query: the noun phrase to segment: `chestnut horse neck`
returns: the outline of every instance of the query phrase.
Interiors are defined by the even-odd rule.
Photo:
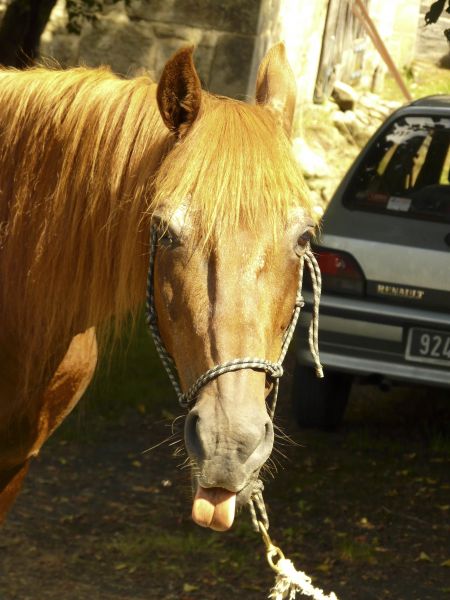
[[[309,329],[309,344],[318,377],[323,378],[323,371],[319,356],[318,345],[318,310],[321,292],[321,276],[319,267],[313,253],[308,246],[305,253],[299,260],[299,280],[294,308],[290,322],[284,334],[280,355],[276,363],[263,358],[254,357],[236,358],[214,366],[199,377],[186,392],[182,391],[177,375],[175,362],[167,351],[159,331],[158,322],[154,300],[154,266],[156,253],[158,245],[158,228],[154,225],[151,230],[149,264],[147,284],[146,320],[160,358],[178,397],[178,401],[183,408],[189,408],[194,404],[199,391],[208,383],[225,373],[245,369],[264,370],[273,383],[273,396],[269,411],[272,421],[274,416],[278,394],[279,380],[284,373],[282,364],[293,336],[294,332],[304,301],[302,294],[303,273],[305,260],[309,268],[313,287],[313,314]]]

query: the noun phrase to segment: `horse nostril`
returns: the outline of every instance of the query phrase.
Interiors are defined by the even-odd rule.
[[[204,458],[205,452],[200,433],[200,417],[194,408],[187,416],[185,422],[185,441],[187,450],[190,455],[198,459]]]
[[[264,444],[268,444],[272,445],[273,443],[274,435],[273,424],[271,420],[269,419],[265,424]]]

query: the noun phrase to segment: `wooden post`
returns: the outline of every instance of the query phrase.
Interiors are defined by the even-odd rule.
[[[366,8],[361,0],[350,0],[352,10],[355,15],[361,22],[372,41],[375,47],[381,56],[396,82],[407,101],[412,101],[412,97],[398,69],[384,43],[377,29]]]

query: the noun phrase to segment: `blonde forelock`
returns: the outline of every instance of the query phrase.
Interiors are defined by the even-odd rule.
[[[255,231],[262,227],[271,229],[275,238],[279,235],[286,222],[288,211],[293,206],[300,206],[311,212],[307,189],[290,147],[290,143],[272,113],[263,107],[250,105],[226,98],[218,98],[205,94],[201,114],[189,133],[168,154],[159,171],[155,183],[156,194],[151,206],[156,211],[160,205],[168,205],[174,210],[188,198],[191,220],[195,234],[195,243],[207,243],[228,235],[239,228]]]

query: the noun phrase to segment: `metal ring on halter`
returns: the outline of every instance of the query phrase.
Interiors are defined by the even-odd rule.
[[[278,561],[285,558],[285,556],[281,549],[278,546],[274,545],[265,525],[261,522],[258,522],[259,530],[266,548],[266,557],[269,565],[275,572],[279,573],[280,571],[277,565]],[[274,560],[277,559],[277,562]]]

